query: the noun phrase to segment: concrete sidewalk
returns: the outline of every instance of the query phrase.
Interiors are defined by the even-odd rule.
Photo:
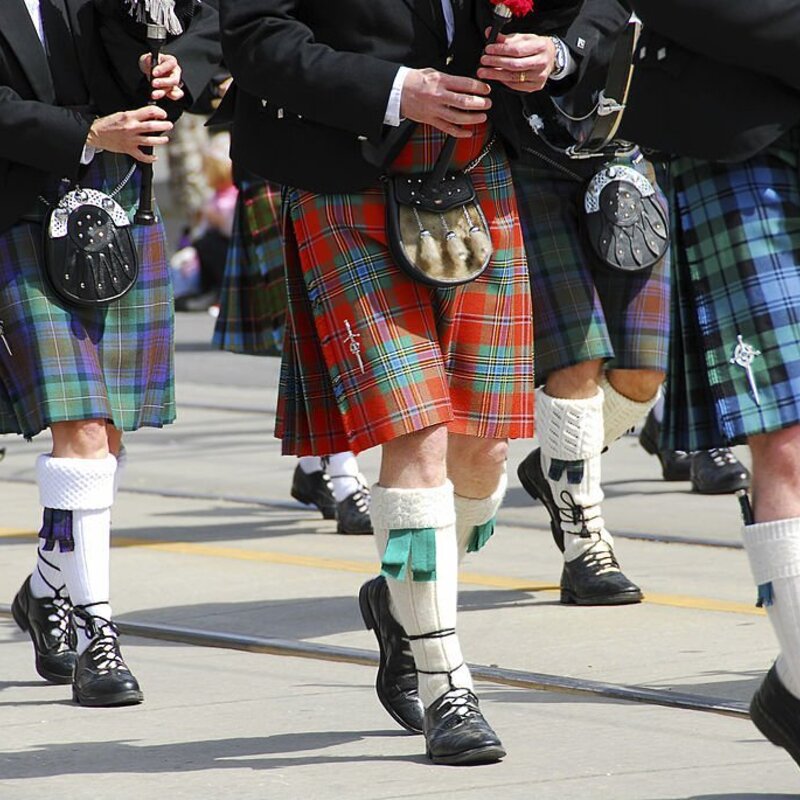
[[[126,638],[123,649],[146,694],[142,707],[88,710],[71,704],[69,687],[46,686],[33,671],[31,645],[7,617],[0,615],[0,800],[52,797],[83,798],[268,798],[276,800],[456,797],[615,800],[770,799],[800,796],[800,774],[785,752],[764,741],[747,718],[484,683],[478,686],[484,710],[510,753],[502,764],[460,769],[433,766],[425,759],[423,741],[396,728],[375,699],[373,667]],[[163,431],[143,431],[129,437],[130,467],[114,510],[113,603],[119,620],[375,651],[373,636],[363,629],[355,600],[359,585],[377,569],[372,537],[337,537],[334,525],[288,499],[294,460],[281,457],[271,433],[277,361],[208,352],[211,318],[180,315],[178,329],[179,423]],[[733,498],[690,495],[687,484],[663,484],[657,463],[629,436],[608,452],[606,518],[620,536],[617,550],[626,572],[643,586],[649,601],[634,607],[581,609],[558,605],[559,556],[550,539],[545,512],[530,502],[513,475],[497,536],[485,551],[465,562],[459,626],[466,655],[472,663],[739,702],[748,700],[777,650],[766,616],[753,607],[755,592],[738,538],[739,516]],[[38,514],[32,462],[49,447],[44,436],[31,443],[0,436],[9,453],[0,465],[0,572],[6,605],[32,566]],[[369,452],[359,461],[370,480],[377,474],[377,453]],[[530,442],[512,445],[512,466],[529,451]],[[676,538],[717,541],[722,548],[675,542]],[[655,533],[666,541],[642,539]]]

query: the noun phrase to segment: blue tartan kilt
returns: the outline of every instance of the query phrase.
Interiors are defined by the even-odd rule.
[[[665,445],[674,449],[691,450],[744,443],[749,436],[778,430],[800,423],[800,129],[744,163],[720,164],[685,158],[674,160],[671,171],[675,221],[673,330],[665,413]]]

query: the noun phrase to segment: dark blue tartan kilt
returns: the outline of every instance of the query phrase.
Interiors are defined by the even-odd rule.
[[[173,369],[173,298],[166,260],[163,226],[133,226],[132,230],[140,260],[139,276],[133,288],[122,299],[99,309],[68,307],[55,297],[44,279],[42,268],[42,222],[22,221],[0,234],[0,323],[4,335],[0,342],[0,433],[19,433],[31,438],[54,422],[105,419],[126,432],[144,426],[160,427],[175,420]],[[131,168],[131,158],[108,153],[97,153],[80,184],[112,192]],[[133,216],[139,197],[139,170],[115,198]],[[40,215],[43,206],[39,202],[30,216]],[[56,200],[55,186],[48,199]]]
[[[685,158],[674,160],[671,171],[675,221],[673,331],[664,423],[665,445],[673,449],[692,450],[744,443],[749,436],[778,430],[800,423],[800,131],[794,131],[757,156],[737,164],[718,164]]]
[[[281,231],[281,187],[266,181],[243,181],[237,200],[233,232],[229,246],[220,296],[220,311],[215,327],[212,342],[215,347],[237,353],[255,355],[280,355],[287,304],[283,246]]]
[[[593,253],[580,226],[586,185],[598,167],[593,162],[569,164],[570,171],[580,170],[572,177],[532,155],[512,164],[512,172],[528,258],[534,319],[535,363],[536,383],[542,385],[552,372],[599,358],[610,369],[646,369],[665,372],[668,364],[670,298],[670,258],[668,254],[652,267],[634,274],[604,267]],[[644,159],[627,161],[651,180],[655,179],[654,167]],[[659,189],[659,199],[666,211],[667,201]]]

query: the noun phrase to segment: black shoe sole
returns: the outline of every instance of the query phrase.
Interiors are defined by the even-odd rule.
[[[426,752],[427,757],[434,763],[443,765],[464,766],[492,763],[498,762],[506,756],[506,751],[502,746],[496,745],[490,745],[469,750],[459,753],[442,756],[434,756],[428,749]]]
[[[589,606],[612,606],[641,603],[644,598],[642,591],[632,592],[625,592],[605,595],[586,597],[582,597],[575,594],[570,590],[561,588],[560,603],[566,605]]]
[[[73,685],[73,701],[80,705],[88,707],[113,707],[133,705],[139,704],[143,702],[143,692],[135,690],[129,690],[102,697],[81,697]]]
[[[558,509],[553,502],[549,492],[540,491],[536,484],[527,472],[526,463],[531,456],[529,456],[517,467],[517,476],[526,492],[534,499],[542,503],[545,507],[550,518],[551,534],[555,544],[563,554],[564,548],[563,536],[554,520],[559,517],[559,513]]]
[[[373,530],[347,530],[342,527],[337,525],[336,533],[338,534],[351,536],[364,535],[373,535]]]
[[[800,767],[800,747],[783,729],[780,723],[773,718],[762,704],[758,691],[750,703],[750,716],[753,723],[766,739],[776,746],[785,749]]]
[[[748,490],[750,487],[750,480],[745,481],[741,481],[734,484],[730,484],[723,487],[705,488],[698,487],[694,480],[692,483],[692,491],[695,493],[712,496],[717,495],[732,494],[741,490]]]
[[[404,729],[415,734],[423,734],[422,729],[410,725],[401,717],[395,711],[382,694],[380,687],[386,658],[380,637],[378,633],[378,625],[370,605],[368,595],[368,584],[363,584],[359,592],[359,607],[366,628],[374,633],[379,647],[380,657],[378,672],[376,680],[376,693],[380,702],[389,715]]]
[[[335,507],[327,507],[321,506],[317,503],[311,497],[300,492],[293,487],[290,492],[290,493],[293,498],[302,504],[315,507],[322,515],[325,520],[332,520],[336,519],[336,512]]]
[[[37,672],[43,679],[49,683],[57,685],[64,685],[72,683],[72,674],[56,673],[50,671],[40,663],[39,653],[36,647],[36,643],[32,634],[23,610],[20,606],[18,596],[14,598],[11,609],[13,618],[20,630],[26,633],[30,636],[34,648],[35,658],[35,667]]]

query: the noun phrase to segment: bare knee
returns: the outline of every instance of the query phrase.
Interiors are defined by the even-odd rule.
[[[665,378],[665,374],[661,371],[645,369],[616,369],[608,371],[608,379],[613,388],[620,394],[633,401],[641,403],[651,400],[657,393]]]
[[[97,459],[106,457],[109,453],[109,443],[107,431],[107,423],[103,420],[82,420],[53,423],[51,427],[53,442],[53,456],[59,458],[78,458]]]
[[[446,481],[447,429],[443,424],[399,437],[383,445],[379,481],[381,486],[399,488],[424,488],[440,486]]]
[[[596,396],[602,370],[602,360],[587,361],[557,370],[549,374],[546,383],[546,391],[549,396],[562,399],[587,399]]]
[[[484,439],[456,434],[450,434],[447,455],[448,475],[453,483],[456,493],[464,497],[481,498],[491,495],[496,489],[501,475],[505,472],[508,453],[508,442],[503,439]]]

